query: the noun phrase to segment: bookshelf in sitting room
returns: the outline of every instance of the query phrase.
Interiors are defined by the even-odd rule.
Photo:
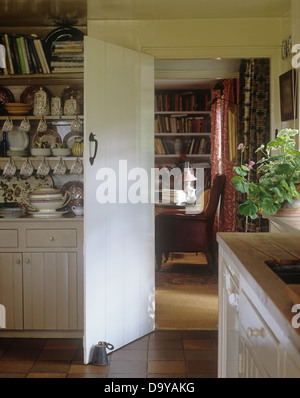
[[[175,89],[163,90],[155,89],[155,139],[154,137],[155,160],[156,167],[173,167],[183,160],[191,163],[194,167],[210,169],[211,139],[211,114],[210,107],[211,93],[210,89],[182,90]]]

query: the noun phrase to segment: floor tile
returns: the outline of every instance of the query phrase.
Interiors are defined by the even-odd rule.
[[[135,374],[146,373],[147,369],[147,360],[121,360],[117,361],[112,361],[110,362],[108,375],[117,373],[122,374]]]
[[[27,378],[66,378],[66,373],[29,373],[31,374],[27,375]]]
[[[12,361],[16,360],[27,361],[32,361],[36,360],[39,355],[41,351],[40,350],[32,349],[11,349],[9,348],[2,356],[0,360],[1,361],[7,361],[5,360]]]
[[[149,374],[153,373],[156,374],[160,373],[171,374],[184,373],[186,372],[186,368],[185,361],[148,361],[148,372]]]
[[[31,370],[31,372],[38,373],[67,373],[70,367],[70,363],[69,362],[59,361],[37,361],[33,366]]]
[[[147,360],[147,354],[148,354],[147,350],[142,349],[138,349],[124,350],[121,349],[116,351],[109,355],[111,361],[122,360]]]
[[[29,361],[0,361],[0,372],[3,373],[3,372],[8,373],[21,373],[25,372],[26,373],[30,370],[34,363],[35,362]]]
[[[108,370],[108,365],[102,366],[89,365],[77,364],[71,364],[70,368],[68,373],[71,374],[93,373],[98,374],[103,373],[101,374],[106,374]]]
[[[148,354],[148,359],[151,360],[184,360],[184,351],[182,350],[165,350],[163,349],[159,350],[155,350],[149,349]]]
[[[184,349],[203,349],[212,348],[212,349],[217,347],[217,343],[213,340],[202,339],[198,339],[196,340],[183,340],[183,343]]]
[[[73,359],[75,352],[75,350],[61,349],[46,349],[42,351],[38,357],[39,362],[40,361],[47,360],[67,360],[71,361]]]

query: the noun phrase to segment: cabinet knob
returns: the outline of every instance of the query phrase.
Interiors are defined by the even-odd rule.
[[[30,258],[25,258],[24,262],[27,263],[31,262],[30,261]]]
[[[49,236],[49,241],[54,241],[54,237],[53,236]]]
[[[16,264],[20,264],[21,261],[20,258],[17,258],[15,261]]]
[[[253,336],[255,337],[259,336],[264,337],[264,328],[258,329],[253,329],[249,327],[248,327],[247,331],[247,335],[249,339]]]

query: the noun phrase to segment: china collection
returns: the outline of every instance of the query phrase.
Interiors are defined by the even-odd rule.
[[[51,96],[46,88],[37,86],[31,86],[26,88],[20,96],[21,103],[16,103],[12,94],[10,96],[5,92],[7,100],[3,102],[7,116],[0,131],[0,157],[9,158],[0,172],[0,218],[11,218],[22,217],[29,214],[31,217],[50,218],[60,217],[68,213],[72,213],[76,216],[83,216],[83,189],[81,181],[70,181],[58,189],[54,188],[51,173],[55,176],[61,176],[68,173],[78,175],[83,174],[83,163],[80,158],[83,154],[83,139],[82,124],[79,118],[83,100],[82,91],[73,86],[67,88],[63,91],[61,96]],[[62,140],[59,133],[48,127],[46,117],[50,115],[59,117],[63,115],[71,116],[70,130]],[[68,167],[64,158],[73,155],[76,159],[68,162]],[[23,116],[23,119],[12,119],[12,115]],[[58,158],[51,161],[47,159],[50,155]],[[21,165],[18,157],[25,158]],[[28,119],[29,113],[37,117]],[[35,160],[29,156],[42,158]],[[0,86],[0,99],[2,94],[2,90]],[[32,120],[36,121],[32,127]]]

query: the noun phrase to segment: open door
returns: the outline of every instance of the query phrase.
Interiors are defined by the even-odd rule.
[[[94,345],[101,341],[109,342],[117,349],[154,330],[154,300],[155,296],[154,269],[154,206],[151,202],[150,176],[154,160],[153,138],[154,124],[154,61],[152,57],[86,36],[85,41],[85,76],[84,80],[85,102],[85,131],[84,135],[85,151],[85,196],[84,247],[85,264],[84,283],[84,335],[85,363],[91,362]]]

